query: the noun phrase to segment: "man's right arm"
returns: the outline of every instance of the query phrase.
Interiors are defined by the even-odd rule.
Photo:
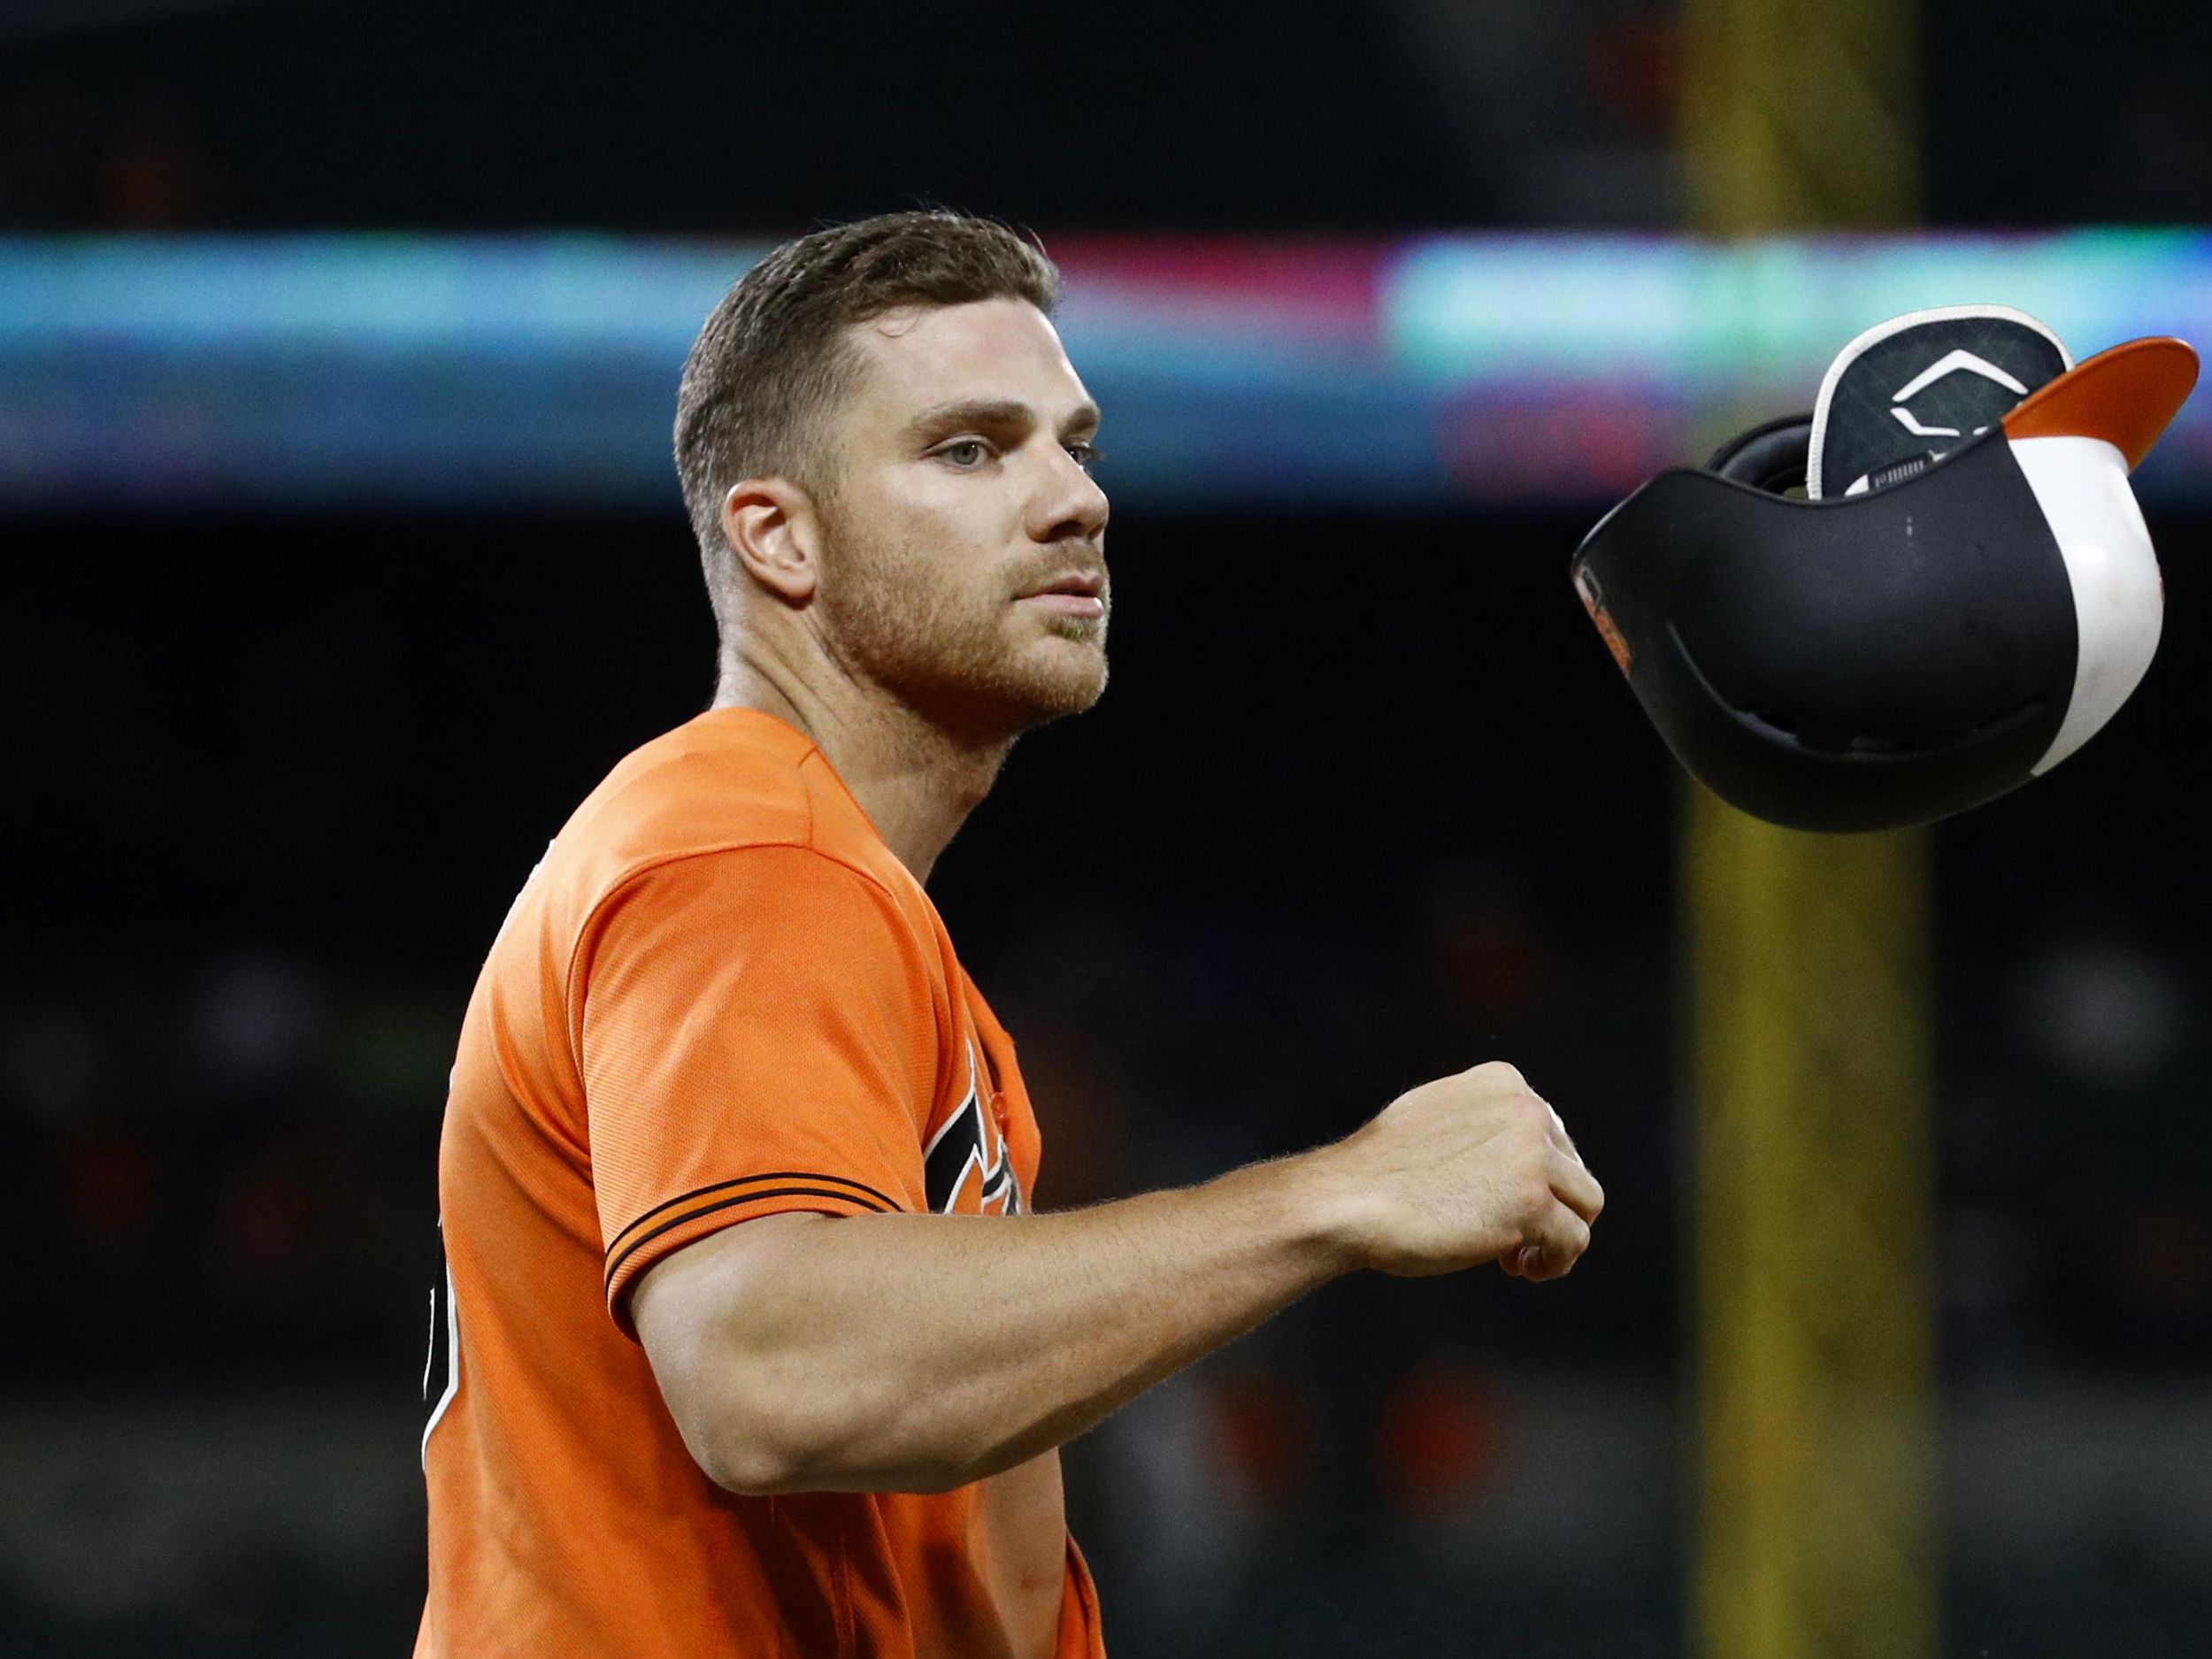
[[[1345,1141],[1206,1182],[1076,1211],[1013,1217],[784,1215],[742,1223],[684,1248],[650,1268],[634,1290],[632,1313],[666,1402],[694,1455],[718,1483],[738,1492],[941,1490],[999,1472],[1076,1436],[1131,1398],[1332,1279],[1364,1267],[1402,1275],[1447,1272],[1493,1261],[1530,1279],[1563,1275],[1586,1247],[1603,1198],[1553,1112],[1509,1065],[1491,1064],[1413,1089]]]

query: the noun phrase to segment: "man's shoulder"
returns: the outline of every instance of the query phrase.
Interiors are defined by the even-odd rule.
[[[725,847],[810,844],[814,833],[813,815],[803,767],[816,751],[808,739],[787,725],[751,710],[711,710],[648,742],[621,760],[577,809],[561,835],[578,850],[613,854],[624,862],[655,860]]]
[[[714,710],[647,743],[624,758],[579,807],[549,850],[546,875],[568,895],[577,919],[637,875],[677,861],[752,849],[802,849],[848,867],[862,878],[887,885],[889,853],[811,741],[789,726],[757,710]]]

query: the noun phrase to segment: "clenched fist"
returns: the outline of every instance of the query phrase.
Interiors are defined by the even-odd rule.
[[[1401,1096],[1361,1130],[1314,1155],[1341,1241],[1358,1264],[1403,1277],[1448,1272],[1495,1260],[1507,1272],[1534,1280],[1565,1275],[1590,1243],[1590,1228],[1603,1207],[1602,1189],[1583,1164],[1558,1116],[1509,1064],[1494,1062],[1421,1086]]]

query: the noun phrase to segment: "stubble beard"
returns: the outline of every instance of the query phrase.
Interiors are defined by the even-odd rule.
[[[1045,549],[1017,568],[994,572],[989,581],[955,582],[925,549],[872,543],[847,526],[837,526],[819,596],[833,649],[848,668],[963,745],[1004,745],[1028,730],[1092,707],[1107,683],[1106,621],[1047,614],[1040,641],[1032,620],[1017,615],[1014,595],[1088,556]]]

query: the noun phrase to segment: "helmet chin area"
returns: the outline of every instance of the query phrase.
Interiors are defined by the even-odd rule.
[[[2089,437],[2055,436],[2011,439],[2012,455],[2039,504],[2066,570],[2075,607],[2077,645],[2074,684],[2063,722],[2047,750],[2031,770],[2039,776],[2070,755],[2106,724],[2137,687],[2154,655],[2162,623],[2162,581],[2140,510],[2128,481],[2127,460],[2113,444]]]

